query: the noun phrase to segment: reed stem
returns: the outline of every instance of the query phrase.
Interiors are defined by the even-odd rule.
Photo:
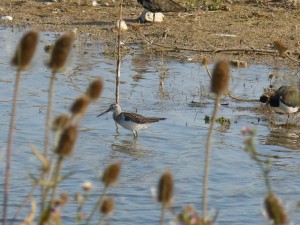
[[[105,185],[101,196],[94,208],[89,217],[88,217],[86,222],[85,225],[88,225],[90,221],[94,215],[97,210],[98,212],[100,208],[103,203],[104,199],[105,196],[108,189],[108,185]]]
[[[64,158],[62,156],[58,156],[58,158],[55,172],[53,180],[54,183],[53,184],[52,194],[51,195],[50,206],[52,206],[55,198],[57,186],[58,186],[60,173],[61,172],[62,164]]]
[[[115,92],[116,103],[119,104],[119,93],[120,75],[121,57],[121,43],[120,45],[121,39],[121,28],[122,16],[122,12],[123,0],[121,0],[120,5],[119,18],[118,31],[117,42],[118,40],[117,47],[118,52],[117,59],[116,77],[116,94]]]
[[[164,225],[165,218],[166,212],[166,205],[164,204],[162,204],[161,215],[160,221],[160,225]]]
[[[8,200],[10,185],[10,179],[12,152],[12,145],[13,141],[14,127],[16,112],[17,103],[17,99],[19,91],[20,82],[21,78],[21,71],[19,68],[16,75],[13,97],[13,101],[11,114],[10,121],[7,145],[7,157],[6,164],[5,177],[4,188],[3,207],[2,224],[5,225],[7,224],[7,208]]]
[[[24,200],[23,201],[19,207],[13,218],[12,217],[10,224],[8,225],[13,225],[14,222],[18,216],[21,212],[24,207],[26,202],[28,202],[29,198],[30,199],[38,185],[36,184],[38,183],[34,184]]]
[[[205,225],[206,221],[206,217],[207,201],[207,189],[208,183],[209,165],[210,157],[211,145],[211,141],[213,134],[213,130],[215,122],[219,109],[220,102],[221,98],[221,96],[219,93],[217,96],[216,94],[216,99],[215,101],[213,115],[211,121],[208,135],[206,145],[205,164],[204,168],[203,183],[203,201],[202,206],[203,224]]]
[[[51,123],[51,119],[53,100],[54,85],[56,74],[56,73],[54,70],[51,75],[49,87],[48,100],[48,105],[46,118],[45,125],[45,130],[44,149],[44,157],[47,158],[49,150],[50,137]],[[42,195],[41,210],[43,211],[45,206],[46,196],[46,187],[44,186],[42,186]],[[41,181],[45,179],[45,171],[42,171],[41,177]]]

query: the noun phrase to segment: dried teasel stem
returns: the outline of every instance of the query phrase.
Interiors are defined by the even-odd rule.
[[[102,207],[101,205],[100,211],[102,214],[102,215],[99,221],[98,225],[102,225],[103,222],[105,218],[106,217],[112,214],[114,209],[114,199],[111,197],[106,197],[103,202]]]
[[[112,163],[106,168],[102,176],[102,182],[103,182],[105,186],[111,186],[115,184],[116,183],[120,173],[121,168],[121,164],[119,163]]]
[[[213,132],[214,124],[218,114],[221,97],[223,94],[227,94],[228,90],[228,83],[230,76],[230,67],[228,61],[224,60],[220,60],[222,61],[217,62],[213,71],[211,85],[211,90],[216,96],[214,107],[213,115],[211,121],[208,135],[206,144],[205,163],[204,167],[203,184],[202,208],[203,220],[203,224],[205,225],[207,222],[206,216],[207,196],[207,188],[209,169],[209,165],[211,145],[211,141],[213,134]]]
[[[26,69],[29,65],[32,59],[35,52],[39,37],[38,32],[35,30],[31,30],[22,37],[21,41],[20,41],[15,54],[11,62],[12,65],[17,67],[19,69],[17,70],[22,70]]]
[[[105,198],[101,207],[100,210],[103,215],[107,216],[111,215],[114,209],[114,199],[112,197],[109,197]]]
[[[69,33],[66,33],[57,40],[53,48],[50,60],[48,64],[49,67],[52,71],[54,73],[60,72],[64,67],[67,60],[72,47],[74,38],[74,34],[71,32],[67,32]]]
[[[104,184],[104,188],[102,194],[99,199],[93,210],[87,219],[85,225],[88,225],[89,223],[96,211],[100,211],[98,210],[101,209],[108,187],[114,185],[117,181],[118,177],[120,173],[121,168],[121,164],[119,163],[112,163],[107,167],[103,173],[102,177],[102,181]]]
[[[86,221],[85,225],[88,225],[90,222],[92,218],[96,212],[96,211],[100,211],[99,210],[103,204],[104,199],[109,186],[107,186],[105,185],[101,195],[97,203],[89,216]]]
[[[157,199],[162,205],[160,224],[162,225],[164,224],[166,209],[171,203],[172,197],[173,197],[173,193],[174,185],[172,173],[166,172],[161,177],[158,184],[158,194]]]
[[[90,99],[90,101],[96,101],[100,96],[103,90],[104,85],[103,80],[101,77],[100,79],[94,80],[89,86],[86,92],[86,94]]]
[[[48,105],[45,123],[45,127],[44,150],[44,156],[47,157],[49,150],[50,131],[51,127],[51,117],[53,101],[54,86],[56,74],[61,70],[62,70],[68,57],[72,47],[74,38],[73,33],[70,32],[63,35],[63,36],[58,39],[53,47],[52,53],[48,65],[52,72],[50,80],[48,98]],[[42,188],[42,198],[41,209],[43,212],[45,204],[46,203],[42,200],[45,200],[45,190],[46,189]],[[43,172],[40,179],[44,179],[45,174]]]
[[[267,214],[270,220],[272,220],[274,225],[284,225],[288,223],[287,215],[284,210],[279,200],[274,193],[271,192],[270,191],[265,199],[264,204],[266,211]]]
[[[5,175],[4,188],[3,206],[2,223],[4,225],[7,223],[6,219],[8,199],[10,183],[10,173],[12,153],[12,148],[14,129],[14,125],[16,112],[17,100],[19,89],[21,77],[21,71],[26,68],[29,64],[34,54],[38,40],[38,33],[35,31],[30,31],[24,35],[19,44],[17,48],[16,53],[12,61],[12,65],[17,66],[17,72],[15,80],[15,84],[13,96],[13,100],[11,114],[8,134],[7,147]]]
[[[68,157],[72,154],[75,143],[77,139],[77,133],[78,135],[77,127],[75,126],[68,126],[70,127],[65,128],[60,137],[57,148],[55,149],[55,153],[63,158]]]
[[[77,124],[84,115],[90,103],[90,98],[85,95],[83,95],[81,96],[75,100],[70,109],[70,111],[72,114],[72,124]]]

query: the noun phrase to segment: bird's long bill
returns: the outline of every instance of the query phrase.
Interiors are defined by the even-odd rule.
[[[110,110],[110,108],[100,114],[96,116],[98,117],[104,115],[104,114],[109,112]]]

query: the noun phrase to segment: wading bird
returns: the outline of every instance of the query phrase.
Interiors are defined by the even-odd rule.
[[[162,12],[182,12],[186,11],[186,8],[171,0],[138,0],[138,4],[139,3],[147,10],[153,13]]]
[[[112,103],[107,110],[97,116],[97,117],[102,116],[102,115],[111,111],[113,112],[113,120],[124,128],[132,131],[135,139],[138,137],[138,132],[136,131],[147,128],[151,123],[157,122],[161,120],[165,120],[166,118],[146,117],[143,116],[135,113],[122,112],[120,106],[116,103]]]
[[[288,114],[287,122],[290,115],[299,111],[300,105],[299,90],[297,86],[281,86],[278,90],[272,93],[267,93],[263,94],[260,98],[260,102],[269,104],[273,110],[277,113],[286,114]]]

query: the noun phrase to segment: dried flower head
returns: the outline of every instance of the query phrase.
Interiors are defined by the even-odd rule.
[[[69,200],[69,196],[67,192],[61,192],[60,197],[61,205],[63,205],[67,204]]]
[[[88,192],[92,190],[93,186],[93,184],[91,182],[87,181],[83,183],[82,186],[83,191]]]
[[[209,63],[209,61],[205,56],[202,60],[202,65],[207,66]]]
[[[273,42],[274,47],[278,50],[279,54],[279,56],[284,57],[285,57],[286,52],[288,49],[288,48],[282,41],[278,40],[277,40]]]
[[[264,203],[267,215],[268,215],[269,219],[271,219],[272,220],[274,225],[283,225],[287,224],[287,216],[280,202],[276,196],[276,195],[271,192],[270,191],[265,199]]]
[[[230,77],[230,67],[228,61],[224,60],[221,60],[217,62],[214,68],[212,75],[211,87],[211,91],[217,95],[219,95],[226,94],[228,90],[228,84]]]
[[[11,62],[13,66],[17,66],[19,70],[22,70],[27,68],[32,59],[35,52],[36,47],[38,42],[39,36],[37,31],[33,30],[27,32],[22,38],[18,46],[15,54]]]
[[[179,214],[178,214],[177,218],[182,225],[185,224],[198,225],[202,225],[203,223],[203,218],[200,217],[195,208],[193,205],[187,205],[182,208],[182,212]],[[213,223],[209,220],[206,220],[205,223],[205,225],[209,225]]]
[[[61,114],[55,118],[52,125],[52,129],[55,131],[59,130],[63,130],[69,123],[70,118],[69,117],[67,114]]]
[[[171,202],[173,195],[173,185],[174,187],[173,181],[173,177],[171,173],[167,172],[166,171],[161,177],[158,184],[158,194],[157,198],[158,202],[160,202],[164,205],[169,205]]]
[[[77,127],[75,126],[70,126],[66,128],[65,128],[60,137],[60,139],[57,147],[55,151],[55,153],[63,157],[67,157],[71,155],[73,151],[73,148],[75,144],[77,137],[77,132],[78,134]]]
[[[108,197],[106,198],[105,198],[102,205],[100,210],[101,212],[104,216],[108,216],[112,214],[114,209],[114,199],[112,197]]]
[[[118,177],[120,173],[121,168],[121,164],[119,163],[112,163],[106,168],[102,176],[102,182],[106,185],[104,186],[109,186],[114,185],[117,181]]]
[[[78,204],[83,204],[84,200],[85,200],[84,196],[79,193],[76,193],[74,197],[74,199],[77,203]]]
[[[70,109],[71,113],[74,115],[79,115],[77,114],[83,115],[85,113],[90,102],[89,98],[85,95],[83,95],[81,96],[75,100]]]
[[[71,32],[67,32],[69,33],[66,33],[57,40],[53,48],[49,63],[48,64],[49,68],[51,68],[54,73],[58,72],[62,70],[65,64],[71,50],[73,43],[74,38],[74,34]]]
[[[87,90],[86,95],[91,99],[89,100],[93,101],[97,100],[100,96],[102,92],[104,84],[102,79],[96,79],[98,80],[94,80],[89,86]]]

